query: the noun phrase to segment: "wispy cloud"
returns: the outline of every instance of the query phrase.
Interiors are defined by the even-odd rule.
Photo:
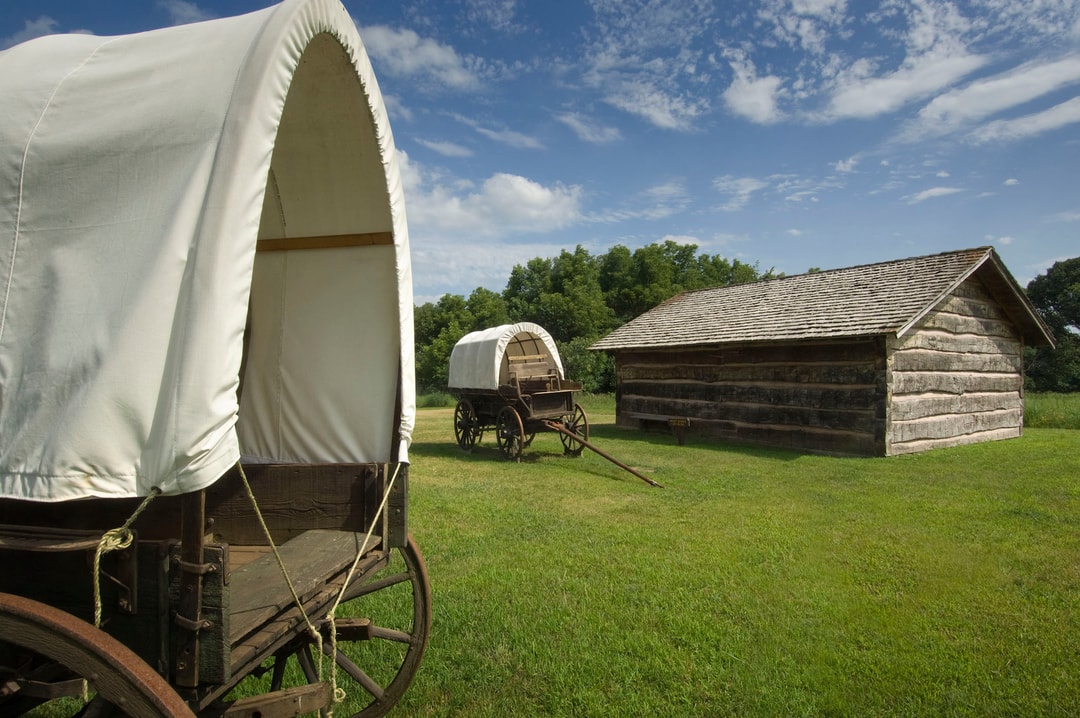
[[[769,186],[768,182],[753,177],[735,177],[731,175],[726,175],[713,180],[713,187],[727,199],[719,206],[722,211],[738,211],[747,205],[754,193],[763,190]]]
[[[611,105],[628,113],[642,118],[659,128],[674,130],[690,130],[693,126],[694,120],[706,112],[708,108],[708,102],[702,98],[696,98],[688,94],[675,94],[661,87],[649,77],[634,77],[617,83],[604,95],[604,100]]]
[[[506,128],[491,128],[473,119],[453,112],[451,116],[483,136],[500,144],[521,149],[541,149],[545,146],[540,140],[532,136]]]
[[[42,15],[34,20],[24,20],[24,29],[5,38],[0,38],[0,49],[4,49],[35,38],[55,33],[57,26],[57,21],[50,17]]]
[[[1053,222],[1080,222],[1080,211],[1064,211],[1046,217],[1046,221]]]
[[[1009,142],[1034,137],[1076,123],[1080,122],[1080,96],[1045,110],[1014,119],[993,121],[969,134],[967,139],[975,144],[984,144],[994,142]]]
[[[604,223],[613,223],[631,220],[659,220],[675,215],[683,211],[690,205],[691,197],[683,181],[673,179],[650,187],[629,198],[622,206],[590,215],[590,221]]]
[[[915,204],[920,203],[928,199],[946,196],[965,191],[961,188],[953,187],[935,187],[901,198],[909,204]]]
[[[572,129],[580,140],[593,144],[606,144],[622,140],[622,135],[618,128],[603,125],[579,113],[569,112],[556,115],[556,119]]]
[[[217,14],[199,7],[196,3],[185,0],[157,0],[157,6],[165,10],[169,16],[173,25],[178,25],[199,22],[216,18]]]
[[[468,148],[451,142],[439,141],[433,141],[417,138],[415,142],[443,156],[458,158],[471,157],[474,153]]]
[[[919,140],[929,136],[938,136],[966,128],[995,114],[1021,105],[1072,84],[1080,83],[1080,55],[1075,55],[1053,62],[1029,63],[992,77],[978,79],[964,88],[952,90],[936,97],[918,112],[917,119],[904,130],[902,138],[909,141]]]

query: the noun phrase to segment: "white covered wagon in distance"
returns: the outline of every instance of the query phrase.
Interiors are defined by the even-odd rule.
[[[588,441],[588,419],[580,404],[575,402],[574,395],[582,389],[581,384],[566,379],[557,347],[549,333],[537,324],[525,322],[494,327],[466,334],[455,346],[450,359],[448,388],[458,399],[454,415],[455,440],[463,450],[471,450],[487,430],[494,429],[497,445],[509,460],[518,460],[537,432],[551,430],[559,431],[565,452],[575,456],[580,455],[584,447],[574,436]]]

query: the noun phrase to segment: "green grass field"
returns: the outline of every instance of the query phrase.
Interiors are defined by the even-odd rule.
[[[656,489],[591,453],[567,459],[556,434],[539,434],[520,464],[506,462],[488,435],[471,455],[460,452],[453,441],[451,409],[421,409],[412,450],[410,524],[427,561],[434,597],[434,626],[423,666],[394,716],[897,716],[1074,715],[1080,704],[1080,431],[1030,428],[1018,439],[884,459],[844,459],[697,442],[679,448],[671,437],[616,430],[610,397],[588,402],[594,443],[665,485]]]

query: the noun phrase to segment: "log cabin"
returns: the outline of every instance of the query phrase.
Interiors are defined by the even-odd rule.
[[[1021,436],[1023,428],[1023,347],[1053,345],[1053,335],[993,248],[979,248],[681,293],[624,325],[589,347],[614,354],[616,366],[616,422],[621,428],[658,429],[736,442],[839,455],[884,456]]]

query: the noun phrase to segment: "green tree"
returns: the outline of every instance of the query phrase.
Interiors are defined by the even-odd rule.
[[[773,276],[771,270],[763,276],[759,274],[757,267],[735,260],[730,261],[718,255],[698,254],[696,244],[682,245],[670,240],[641,247],[631,253],[625,246],[617,245],[600,258],[600,282],[606,301],[621,324],[649,310],[671,297],[684,291],[743,283]]]
[[[1025,351],[1027,387],[1037,391],[1070,392],[1080,391],[1080,257],[1057,262],[1042,275],[1038,276],[1027,285],[1028,296],[1052,331],[1056,342],[1056,348],[1040,347]]]
[[[427,303],[414,309],[414,323],[415,343],[414,348],[416,385],[421,392],[444,391],[448,384],[449,360],[454,346],[461,337],[472,331],[508,323],[508,312],[501,295],[484,288],[476,288],[467,299],[459,295],[446,294],[435,303]]]
[[[579,244],[573,252],[563,250],[556,259],[535,258],[523,265],[515,265],[503,295],[511,318],[515,321],[531,321],[545,328],[557,341],[566,342],[578,337],[594,340],[616,326],[614,314],[607,305],[599,281],[600,267],[598,262]]]

